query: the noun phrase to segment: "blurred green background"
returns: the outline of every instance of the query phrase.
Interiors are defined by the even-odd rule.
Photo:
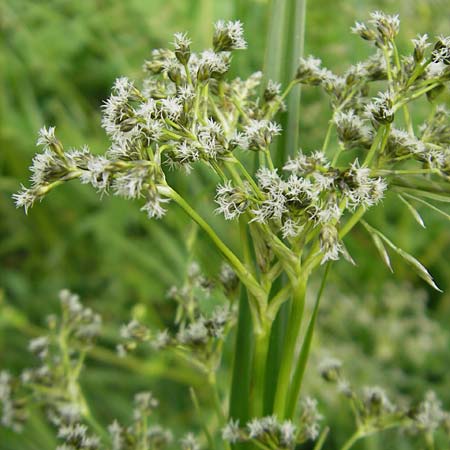
[[[16,373],[33,362],[26,350],[27,341],[45,324],[46,314],[57,311],[57,292],[65,287],[79,293],[84,301],[102,313],[105,323],[105,344],[112,349],[97,353],[89,362],[83,381],[98,415],[107,424],[113,417],[126,418],[133,392],[151,387],[161,399],[160,420],[181,433],[207,419],[193,412],[186,386],[198,382],[192,370],[158,354],[145,361],[128,363],[115,359],[112,342],[119,325],[134,315],[156,327],[169,322],[175,309],[165,298],[165,292],[183,276],[188,260],[186,235],[193,230],[184,216],[173,207],[163,221],[148,221],[135,204],[106,196],[101,200],[89,187],[72,184],[62,187],[30,211],[28,217],[14,207],[11,196],[28,177],[28,168],[35,151],[36,132],[45,124],[56,125],[58,135],[67,148],[88,144],[94,152],[102,152],[109,145],[100,126],[100,107],[116,77],[123,75],[140,80],[142,63],[154,48],[167,46],[176,31],[189,31],[195,50],[209,47],[213,22],[218,19],[239,19],[244,22],[249,48],[234,58],[232,73],[244,77],[263,67],[269,4],[263,0],[2,0],[0,14],[0,367]],[[331,279],[332,289],[353,300],[344,317],[337,297],[325,303],[316,347],[327,348],[346,363],[356,383],[387,385],[389,391],[419,400],[428,389],[435,389],[450,409],[450,333],[448,329],[450,318],[450,234],[445,219],[424,211],[427,230],[421,230],[405,208],[399,208],[395,199],[387,198],[383,206],[370,214],[370,220],[429,268],[444,293],[434,293],[399,260],[394,259],[394,276],[381,264],[368,236],[359,228],[348,246],[358,265],[357,271],[344,262],[338,263]],[[450,3],[446,0],[333,0],[315,0],[307,3],[306,52],[321,57],[325,65],[338,72],[369,54],[369,47],[348,31],[356,20],[364,20],[374,8],[402,15],[400,48],[410,51],[409,40],[418,33],[450,34]],[[326,99],[314,90],[303,90],[300,135],[302,148],[313,149],[321,142],[329,115]],[[0,428],[0,450],[55,449],[52,431],[36,410],[24,433],[17,436]],[[237,236],[213,213],[212,188],[216,181],[199,171],[195,176],[177,181],[191,196],[225,239],[237,249]],[[214,275],[221,260],[206,240],[200,238],[195,241],[196,258]],[[336,432],[329,449],[353,428],[348,414],[331,414],[327,421]],[[431,341],[424,358],[397,358],[405,353],[403,344],[414,337]],[[354,448],[385,449],[383,441],[370,439]],[[341,331],[342,323],[361,314],[370,316]],[[410,441],[399,440],[392,449],[415,448]],[[396,323],[417,320],[417,326],[405,326],[399,334]],[[418,311],[392,306],[420,302]],[[320,387],[311,382],[311,389],[327,398]],[[424,320],[432,323],[433,332],[420,326]],[[339,411],[339,405],[333,402],[330,411]],[[426,104],[418,115],[426,115]]]

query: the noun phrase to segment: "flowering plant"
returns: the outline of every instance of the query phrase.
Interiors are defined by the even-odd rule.
[[[65,150],[52,127],[40,130],[38,142],[45,149],[33,159],[31,185],[14,195],[16,205],[28,209],[55,188],[74,179],[93,186],[101,195],[109,193],[141,202],[141,209],[151,218],[162,218],[171,201],[180,207],[210,239],[226,262],[219,278],[221,289],[230,302],[206,317],[198,306],[196,288],[211,289],[211,285],[196,266],[191,267],[187,285],[171,291],[171,296],[179,305],[175,334],[165,330],[156,334],[135,320],[123,327],[118,352],[122,356],[149,342],[157,349],[175,349],[205,375],[213,394],[225,448],[245,444],[246,448],[293,449],[309,440],[317,440],[314,449],[322,449],[329,429],[320,430],[316,400],[300,397],[322,292],[331,263],[341,257],[354,262],[343,241],[359,222],[367,230],[385,263],[391,268],[388,248],[399,254],[431,287],[438,289],[426,267],[363,219],[365,212],[380,203],[387,192],[395,193],[420,224],[424,225],[415,205],[425,206],[449,217],[429,200],[449,201],[450,127],[448,111],[437,102],[450,77],[450,37],[439,37],[432,45],[425,34],[414,39],[412,55],[400,56],[394,40],[399,31],[399,17],[375,12],[368,23],[356,23],[353,31],[375,47],[374,55],[338,76],[322,66],[319,58],[301,58],[293,81],[285,87],[256,73],[244,80],[227,78],[232,52],[246,48],[241,22],[219,22],[215,25],[213,48],[194,54],[187,34],[176,34],[172,49],[157,49],[143,66],[146,76],[141,88],[126,78],[119,78],[103,108],[102,124],[112,143],[104,155],[95,155],[87,148]],[[148,425],[148,417],[157,402],[150,394],[138,394],[133,422],[128,428],[116,422],[106,432],[93,418],[78,386],[78,375],[99,321],[91,311],[86,312],[71,293],[62,293],[64,317],[58,332],[51,330],[57,345],[48,336],[31,344],[44,364],[42,372],[22,375],[22,383],[32,389],[46,385],[45,376],[58,376],[51,386],[61,386],[60,397],[44,399],[64,443],[59,449],[161,449],[169,440],[167,432]],[[331,116],[322,147],[313,151],[299,150],[279,167],[274,164],[272,143],[282,131],[276,120],[290,91],[300,84],[322,88],[331,105]],[[349,449],[358,439],[391,427],[415,427],[431,435],[430,427],[417,425],[420,414],[395,407],[378,388],[365,390],[360,396],[343,380],[339,363],[332,361],[321,368],[324,379],[338,382],[355,410],[357,429],[341,449]],[[170,170],[190,174],[198,163],[207,166],[217,178],[216,211],[240,230],[242,254],[234,253],[189,201],[188,195],[177,191],[166,175]],[[237,324],[233,371],[228,390],[229,406],[227,413],[215,385],[224,340],[236,320]],[[310,319],[305,323],[305,294],[311,275],[326,265]],[[425,97],[430,103],[430,115],[418,129],[410,116],[415,101]],[[22,409],[8,399],[4,422],[13,423],[22,417]],[[198,449],[196,439],[190,433],[181,442],[182,449]],[[282,310],[289,312],[285,331],[275,325]],[[5,399],[13,390],[10,379],[4,374],[2,384]],[[437,423],[433,431],[449,419],[439,408]],[[214,448],[215,437],[205,428],[209,448]],[[422,409],[432,408],[433,399],[427,399]],[[335,129],[339,145],[330,144]],[[277,349],[272,342],[279,338],[283,344]],[[279,364],[271,368],[274,351]],[[99,437],[90,435],[84,420]],[[239,306],[235,308],[238,287],[240,291]],[[302,324],[306,329],[300,340]],[[67,350],[73,344],[77,352]]]

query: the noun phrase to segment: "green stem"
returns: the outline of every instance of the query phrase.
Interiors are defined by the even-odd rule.
[[[202,428],[209,446],[212,450],[214,450],[215,446],[214,441],[211,434],[208,429],[207,425],[203,421]],[[194,408],[199,416],[201,413],[201,411],[197,395],[194,389],[192,387],[189,389],[192,402],[194,406]]]
[[[349,450],[356,442],[356,441],[360,439],[361,435],[359,430],[357,430],[344,444],[341,448],[341,450]]]
[[[332,129],[334,124],[333,119],[330,119],[324,141],[322,147],[322,151],[325,153],[327,150],[330,140]],[[334,163],[335,162],[331,163],[334,164]]]
[[[271,362],[266,364],[265,381],[264,416],[271,414],[273,407],[279,370],[280,366],[286,326],[288,321],[289,309],[289,303],[285,302],[277,311],[276,315],[273,319],[268,316],[268,321],[272,324],[270,332],[270,340],[267,361]],[[280,276],[273,284],[272,290],[275,292],[282,290],[286,281],[284,276]]]
[[[293,286],[293,295],[291,309],[286,334],[283,351],[274,404],[274,412],[280,420],[286,418],[286,412],[287,396],[290,384],[291,376],[291,371],[294,366],[295,357],[295,353],[298,337],[300,333],[301,324],[303,316],[305,300],[306,280],[300,277]]]
[[[255,344],[253,366],[253,373],[252,378],[253,382],[251,395],[252,413],[252,417],[261,417],[263,414],[265,391],[265,378],[267,358],[270,340],[270,329],[266,324],[260,333],[256,335],[254,340]]]
[[[329,427],[325,427],[327,428],[324,428],[319,437],[315,445],[313,450],[321,450],[330,430]]]
[[[299,58],[303,56],[306,15],[306,0],[290,0],[290,16],[288,19],[290,23],[288,45],[290,44],[286,58],[286,63],[290,65],[289,77],[294,78],[297,69]],[[291,156],[298,150],[301,91],[301,85],[297,84],[293,88],[291,93],[287,99],[287,106],[288,114],[287,119],[285,147],[281,164],[285,162],[288,156]]]
[[[383,136],[386,127],[384,126],[380,126],[377,131],[377,133],[374,139],[367,155],[363,164],[364,167],[369,166],[374,157],[377,150],[379,144]]]
[[[160,193],[172,199],[197,223],[210,238],[216,246],[228,261],[235,271],[238,277],[256,300],[258,309],[265,307],[266,299],[266,294],[259,284],[246,267],[242,263],[239,259],[226,245],[218,236],[212,228],[175,190],[168,186],[161,186],[159,189]]]
[[[232,374],[229,410],[229,418],[238,419],[242,423],[246,423],[250,418],[249,398],[250,394],[251,366],[253,355],[253,343],[252,320],[247,290],[241,285],[238,316],[236,333]],[[246,223],[241,218],[240,225],[241,246],[243,247],[244,259],[248,265],[251,260],[251,255],[249,243],[248,231]]]
[[[247,296],[247,292],[244,286],[241,286],[241,290],[239,302],[238,320],[235,341],[234,356],[229,409],[229,417],[235,419],[239,419],[241,423],[246,423],[251,417],[249,405],[252,353],[252,345],[253,339],[251,315]]]
[[[312,315],[309,322],[302,345],[297,365],[293,376],[292,385],[289,393],[289,397],[287,407],[286,417],[294,417],[295,411],[297,404],[308,359],[315,327],[320,302],[324,289],[331,264],[328,262],[325,269],[317,296]]]

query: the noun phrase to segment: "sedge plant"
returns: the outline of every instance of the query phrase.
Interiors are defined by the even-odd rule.
[[[222,448],[267,449],[295,449],[312,439],[315,450],[326,448],[327,428],[320,430],[317,402],[305,394],[302,389],[323,290],[333,262],[342,258],[355,264],[345,244],[357,225],[366,230],[385,263],[391,268],[389,252],[395,252],[434,289],[439,289],[426,267],[363,217],[369,209],[377,207],[389,192],[422,224],[418,207],[427,207],[448,218],[448,214],[435,204],[450,201],[450,114],[438,101],[450,78],[450,36],[431,40],[423,34],[412,41],[411,54],[401,55],[394,41],[399,31],[399,18],[375,11],[367,23],[357,23],[352,30],[374,48],[373,55],[337,76],[313,56],[299,58],[293,78],[284,86],[258,72],[245,79],[228,79],[232,53],[247,48],[241,22],[216,22],[211,48],[195,54],[187,34],[176,34],[171,49],[156,49],[144,64],[145,79],[140,87],[126,78],[118,78],[103,108],[102,125],[112,142],[102,155],[92,154],[88,147],[67,150],[56,136],[54,127],[40,129],[38,143],[44,150],[33,158],[31,187],[23,187],[14,197],[17,206],[27,210],[57,187],[74,180],[91,185],[102,195],[112,194],[136,201],[150,219],[161,219],[169,207],[180,207],[222,255],[225,264],[214,285],[192,264],[185,285],[170,290],[170,296],[178,305],[175,329],[156,332],[135,320],[123,326],[118,351],[121,358],[143,346],[170,351],[187,360],[204,375],[217,415],[217,427],[204,429],[206,448],[215,449],[220,436]],[[83,308],[74,294],[62,292],[64,319],[51,325],[49,333],[31,346],[43,363],[41,369],[23,374],[20,387],[3,373],[4,423],[18,425],[25,416],[21,403],[11,399],[14,391],[29,387],[48,408],[51,421],[59,428],[60,449],[159,449],[170,443],[168,432],[151,424],[150,416],[158,401],[149,393],[136,394],[134,418],[128,426],[114,422],[107,430],[94,419],[77,381],[92,338],[98,333],[99,317]],[[322,377],[337,384],[350,402],[356,418],[356,431],[341,447],[347,450],[363,437],[394,427],[409,427],[424,432],[429,444],[436,429],[449,423],[448,417],[430,397],[416,410],[394,406],[379,388],[366,389],[360,395],[344,380],[339,362],[327,361],[321,368]],[[330,106],[329,126],[319,149],[289,149],[290,157],[279,156],[272,145],[283,131],[276,119],[290,101],[290,93],[301,85],[323,90]],[[179,191],[170,180],[195,175],[195,165],[204,165],[217,179],[217,189],[209,195],[218,212],[240,235],[240,252],[234,252],[194,206],[188,192]],[[217,390],[217,373],[221,366],[223,343],[228,336],[234,336],[233,368],[224,393]],[[225,303],[206,316],[197,305],[198,289],[214,290],[220,287]],[[322,277],[310,317],[305,317],[305,294],[312,276],[321,271]],[[413,116],[415,102],[429,101],[429,117],[418,127]],[[180,442],[181,449],[190,450],[201,448],[195,437],[189,433]],[[281,309],[288,313],[283,330],[275,326]],[[200,408],[196,392],[192,390],[193,405]],[[296,146],[293,135],[283,141]],[[290,124],[287,129],[291,133],[298,124]],[[338,136],[337,144],[332,143],[333,132]],[[281,345],[273,346],[274,338],[281,340]],[[235,334],[228,333],[236,325]]]

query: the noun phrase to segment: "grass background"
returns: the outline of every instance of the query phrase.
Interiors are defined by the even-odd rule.
[[[54,125],[67,148],[88,143],[94,152],[102,152],[108,144],[100,125],[100,106],[117,76],[141,77],[140,67],[152,49],[167,45],[175,31],[189,31],[195,50],[209,47],[213,23],[217,18],[242,20],[250,48],[233,59],[232,73],[243,77],[263,67],[269,6],[266,0],[77,0],[3,0],[0,7],[0,367],[16,372],[33,363],[26,350],[27,340],[45,324],[46,314],[57,311],[57,292],[65,286],[79,293],[85,302],[104,314],[106,351],[91,358],[83,381],[97,413],[106,424],[114,417],[127,418],[131,396],[139,389],[152,388],[161,399],[160,420],[181,432],[195,427],[209,416],[206,404],[204,418],[193,412],[186,386],[200,382],[194,371],[160,355],[126,365],[114,358],[112,342],[119,325],[135,315],[157,328],[170,321],[174,308],[165,298],[165,292],[183,276],[188,260],[186,229],[195,232],[181,213],[173,208],[162,222],[148,221],[133,203],[106,196],[101,202],[90,188],[73,184],[62,187],[30,211],[28,218],[12,204],[11,196],[28,177],[27,169],[34,154],[37,130],[45,124]],[[395,280],[415,300],[415,290],[422,289],[429,300],[422,314],[432,319],[448,349],[450,343],[448,328],[450,317],[450,235],[446,220],[424,210],[427,229],[423,231],[394,198],[370,214],[370,221],[425,264],[433,274],[445,294],[432,293],[401,261],[394,258],[395,276],[391,275],[379,260],[367,234],[358,228],[348,247],[358,264],[357,271],[344,262],[337,264],[332,279],[333,290],[354,296],[355,314],[364,310],[376,317],[380,302],[368,305],[368,296],[395,302],[401,295],[399,290],[385,288],[387,282]],[[305,52],[321,57],[325,65],[338,72],[369,54],[369,47],[348,31],[355,20],[364,20],[374,8],[402,15],[400,49],[411,51],[409,40],[419,32],[450,34],[450,4],[445,0],[392,1],[314,0],[307,5]],[[367,370],[354,370],[358,382],[387,385],[392,380],[385,375],[396,368],[416,380],[406,387],[397,382],[391,389],[418,399],[429,389],[436,389],[450,408],[448,351],[435,351],[432,344],[429,360],[412,363],[373,361],[379,342],[368,335],[384,333],[372,323],[336,336],[332,346],[341,358],[360,362]],[[300,142],[303,149],[314,149],[322,141],[329,115],[326,99],[315,90],[302,91]],[[24,434],[16,436],[0,428],[0,450],[54,449],[53,433],[36,409]],[[177,181],[190,194],[231,246],[238,248],[237,239],[229,227],[212,214],[212,185],[217,181],[200,171],[192,178]],[[201,236],[195,242],[196,257],[211,274],[216,271],[221,259]],[[337,441],[353,428],[347,415],[332,414],[328,422],[337,429]],[[372,450],[387,448],[383,441],[369,440],[358,448]],[[326,323],[316,344],[332,345]],[[402,353],[401,336],[391,340],[392,354]],[[324,315],[340,306],[328,301]],[[416,448],[407,442],[391,448]],[[407,312],[395,311],[393,323]],[[337,325],[347,318],[338,315],[333,319]],[[423,118],[427,107],[416,111]],[[348,341],[355,343],[348,351]]]

